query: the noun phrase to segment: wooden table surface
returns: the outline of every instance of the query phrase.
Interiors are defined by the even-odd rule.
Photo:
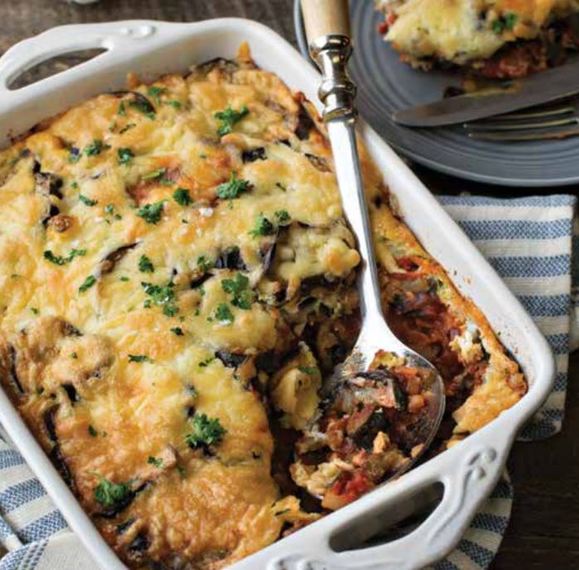
[[[516,491],[512,520],[500,551],[492,566],[492,570],[562,570],[579,568],[579,438],[574,434],[579,433],[579,353],[572,354],[565,425],[561,434],[546,441],[516,444],[509,462],[509,469]],[[223,16],[241,16],[264,22],[295,44],[292,16],[292,0],[102,0],[97,4],[86,6],[71,5],[61,0],[0,0],[0,53],[17,41],[59,24],[145,18],[179,21],[193,21]],[[503,196],[523,194],[522,192],[470,183],[416,167],[417,173],[434,192],[456,193],[465,191]],[[547,188],[533,193],[549,193]],[[566,191],[578,191],[577,187]]]

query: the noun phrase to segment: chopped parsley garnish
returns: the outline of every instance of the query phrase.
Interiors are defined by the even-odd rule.
[[[141,272],[150,273],[154,272],[155,270],[154,266],[150,259],[146,255],[142,255],[139,260],[138,265],[138,267]]]
[[[166,101],[165,104],[171,106],[175,109],[178,110],[182,108],[182,104],[180,101],[176,100],[168,100],[170,101]]]
[[[185,188],[178,188],[173,194],[173,198],[179,205],[183,206],[187,206],[191,204],[192,200],[189,193],[189,190]]]
[[[71,359],[78,359],[78,354],[76,352],[72,352],[70,355]]]
[[[99,201],[91,199],[87,197],[82,194],[79,194],[79,200],[84,204],[91,207],[97,205]]]
[[[278,225],[286,225],[290,223],[291,221],[291,217],[287,210],[279,210],[274,213]]]
[[[299,365],[298,370],[306,374],[311,375],[317,375],[317,372],[318,374],[317,368],[308,366],[300,366]]]
[[[126,116],[126,109],[125,102],[123,101],[121,101],[118,109],[117,114],[121,116]]]
[[[175,301],[174,283],[170,283],[166,286],[155,285],[150,283],[142,282],[141,284],[149,298],[145,303],[145,307],[150,307],[152,304],[163,307],[163,314],[170,317],[175,316],[178,311]]]
[[[208,366],[209,364],[215,360],[215,356],[212,356],[200,362],[199,363],[199,367],[204,368]]]
[[[154,86],[150,86],[147,91],[148,95],[156,102],[154,103],[160,104],[161,102],[160,98],[163,94],[167,93],[167,89],[162,87]]]
[[[50,250],[44,251],[43,255],[46,260],[57,265],[62,266],[71,262],[77,257],[86,255],[86,249],[72,249],[70,253],[65,257],[56,255]]]
[[[232,304],[237,307],[245,310],[249,310],[253,301],[255,300],[255,293],[249,287],[249,279],[241,273],[237,273],[233,279],[224,279],[221,284],[224,291],[232,295]]]
[[[492,22],[492,30],[497,34],[501,34],[505,31],[512,31],[518,20],[518,14],[510,12]]]
[[[215,113],[214,116],[220,123],[217,131],[220,136],[223,136],[232,132],[233,126],[249,114],[249,109],[245,105],[238,111],[237,111],[228,106],[225,110]]]
[[[171,332],[177,336],[184,336],[184,333],[181,327],[174,327],[170,329]]]
[[[152,363],[153,361],[151,358],[146,355],[137,355],[129,354],[128,357],[129,362],[140,363],[146,362],[148,363]]]
[[[110,146],[103,143],[103,141],[98,139],[94,139],[92,143],[86,146],[83,153],[87,156],[95,156],[100,155],[102,151],[110,148]]]
[[[213,266],[214,265],[212,261],[207,258],[207,257],[203,255],[198,257],[197,262],[197,266],[199,269],[205,273],[210,270]]]
[[[133,493],[128,483],[124,483],[116,484],[103,477],[94,490],[94,497],[96,501],[106,508],[114,507],[122,503]]]
[[[29,308],[34,315],[38,315],[39,313],[39,309],[34,307]]]
[[[130,164],[135,155],[134,155],[133,151],[129,148],[120,148],[117,150],[118,162],[122,165],[126,165]]]
[[[104,208],[104,212],[108,215],[114,216],[113,217],[117,220],[121,220],[122,216],[116,212],[114,204],[107,204]]]
[[[222,199],[233,199],[238,198],[240,194],[249,190],[250,186],[249,181],[237,178],[236,173],[232,173],[231,177],[229,181],[221,184],[217,188],[217,196]]]
[[[135,127],[137,125],[134,123],[129,123],[126,125],[121,129],[120,128],[119,134],[123,134],[129,130]]]
[[[125,276],[121,276],[123,277],[120,277],[120,281],[125,282],[126,282],[130,281],[129,277]]]
[[[219,419],[215,418],[210,418],[205,414],[196,413],[190,421],[192,429],[191,433],[185,435],[185,441],[190,447],[195,448],[202,446],[208,446],[220,443],[227,432],[220,423]]]
[[[95,276],[91,275],[89,275],[81,285],[79,288],[79,292],[82,293],[86,292],[89,289],[95,285],[96,281],[97,281]]]
[[[138,210],[137,215],[142,218],[148,223],[153,224],[157,224],[161,219],[163,212],[164,204],[164,200],[149,204],[144,205]]]
[[[260,213],[256,221],[254,229],[250,230],[249,234],[255,237],[271,235],[275,232],[275,227],[264,215]]]
[[[96,437],[98,434],[97,430],[91,425],[89,425],[88,428],[88,432],[91,437]]]
[[[149,456],[147,462],[149,464],[153,465],[157,468],[161,468],[163,465],[163,459],[152,456]]]
[[[215,313],[215,318],[218,322],[230,324],[234,321],[234,317],[229,307],[226,303],[222,303],[217,306]]]

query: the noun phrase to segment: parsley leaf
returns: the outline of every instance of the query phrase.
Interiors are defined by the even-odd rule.
[[[82,194],[79,194],[79,200],[84,204],[91,207],[96,205],[99,202],[96,200],[94,200],[87,197]]]
[[[160,104],[160,99],[163,94],[167,93],[167,89],[163,87],[154,86],[150,86],[147,91],[148,95],[156,102],[154,103]]]
[[[215,113],[214,116],[220,123],[217,132],[221,136],[231,133],[234,125],[240,121],[249,114],[249,109],[245,105],[238,111],[237,111],[228,106],[225,110]]]
[[[318,371],[316,367],[306,366],[300,366],[299,365],[298,370],[306,374],[311,375],[317,375]]]
[[[254,237],[272,235],[275,231],[275,227],[264,215],[260,213],[256,221],[254,229],[248,233]]]
[[[98,434],[97,430],[91,425],[89,425],[87,429],[88,429],[88,432],[91,437],[96,437]]]
[[[147,204],[143,206],[138,210],[137,215],[142,218],[148,223],[153,224],[157,224],[161,219],[163,212],[164,204],[164,200],[155,203]]]
[[[153,361],[151,358],[146,355],[137,355],[129,354],[128,357],[129,362],[140,363],[146,362],[148,363],[152,363]]]
[[[149,456],[147,462],[149,464],[153,465],[157,468],[161,468],[163,466],[163,462],[162,458],[158,458],[153,456]]]
[[[170,317],[174,316],[178,311],[175,300],[174,284],[170,283],[166,286],[155,285],[150,283],[142,282],[141,284],[145,292],[149,297],[145,306],[150,306],[151,303],[157,306],[161,306],[163,309],[163,314]]]
[[[185,188],[178,188],[173,194],[173,198],[179,205],[183,206],[187,206],[191,204],[192,200],[189,193],[189,190]]]
[[[170,329],[171,332],[177,336],[184,336],[184,333],[181,327],[174,327]]]
[[[180,101],[176,100],[168,100],[170,101],[166,101],[165,104],[171,106],[175,109],[178,110],[182,108],[182,104]]]
[[[249,310],[253,301],[255,300],[255,294],[249,287],[249,278],[239,272],[233,279],[224,279],[221,284],[224,291],[232,295],[232,304],[235,306],[244,310]]]
[[[512,31],[518,20],[518,14],[510,12],[504,15],[504,16],[493,21],[491,26],[494,33],[498,34],[502,34],[505,30]]]
[[[72,249],[68,256],[64,257],[55,255],[51,250],[44,251],[43,255],[46,260],[57,265],[62,266],[71,262],[75,257],[82,256],[86,255],[86,249]]]
[[[274,213],[278,225],[288,225],[291,221],[291,217],[287,210],[279,210]]]
[[[122,165],[126,165],[130,164],[135,155],[134,155],[133,151],[129,148],[120,148],[117,150],[118,162]]]
[[[198,366],[202,368],[204,368],[208,366],[209,364],[215,360],[215,356],[212,356],[200,362]]]
[[[138,265],[138,267],[141,272],[150,273],[154,272],[155,270],[154,266],[150,259],[146,255],[142,255],[139,260]]]
[[[124,483],[116,484],[103,477],[94,490],[94,497],[96,501],[106,508],[110,508],[122,504],[134,494],[128,483]]]
[[[91,275],[89,275],[81,285],[79,288],[79,292],[82,293],[86,292],[90,288],[95,285],[96,281],[97,281],[95,276]]]
[[[234,317],[230,309],[226,303],[222,303],[217,306],[215,313],[215,317],[219,322],[224,323],[230,324],[234,321]]]
[[[204,446],[214,445],[220,443],[227,432],[220,423],[219,419],[215,418],[209,418],[208,415],[196,413],[190,421],[192,429],[191,433],[185,435],[185,442],[192,448],[197,448]]]
[[[250,189],[250,185],[249,181],[237,178],[236,173],[232,173],[231,177],[229,181],[221,184],[217,188],[217,196],[222,199],[233,199],[238,198],[241,193],[246,192]]]
[[[197,266],[204,274],[208,271],[214,266],[213,262],[203,255],[202,255],[198,257],[197,262]]]
[[[103,143],[103,141],[98,139],[94,139],[92,143],[86,146],[83,153],[87,156],[95,156],[100,155],[102,151],[110,148],[110,146]]]

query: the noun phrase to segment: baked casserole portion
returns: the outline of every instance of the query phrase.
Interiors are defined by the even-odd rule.
[[[508,78],[523,77],[529,74],[563,62],[569,50],[576,51],[579,44],[579,2],[575,0],[376,0],[377,9],[384,13],[385,19],[379,30],[402,56],[403,60],[418,68],[429,69],[434,65],[465,67],[477,74],[491,78]]]
[[[414,373],[384,359],[376,365],[393,371],[387,387],[371,376],[352,388],[353,401],[343,392],[330,401],[320,401],[321,383],[346,356],[357,336],[359,321],[355,277],[360,258],[342,212],[329,144],[316,112],[300,93],[292,93],[275,74],[256,68],[245,45],[235,61],[218,59],[199,66],[186,76],[168,75],[146,86],[133,76],[126,91],[100,95],[41,125],[0,154],[0,376],[4,388],[102,534],[128,566],[135,568],[217,569],[229,565],[369,491],[411,455],[413,445],[390,422],[416,412],[422,406]],[[488,423],[523,396],[527,387],[516,363],[506,354],[480,311],[458,293],[443,270],[426,252],[396,214],[377,168],[363,155],[363,167],[379,259],[385,313],[398,335],[437,365],[446,382],[448,412],[436,447],[442,451]]]

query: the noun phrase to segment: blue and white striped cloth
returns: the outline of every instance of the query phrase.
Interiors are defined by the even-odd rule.
[[[523,433],[523,438],[527,440],[549,437],[560,430],[563,422],[569,351],[579,348],[579,228],[573,229],[576,200],[573,196],[560,195],[545,197],[531,197],[509,200],[464,196],[439,198],[453,218],[460,224],[522,302],[550,342],[557,358],[557,375],[555,388],[542,409]],[[28,468],[19,453],[11,447],[6,438],[0,440],[0,543],[9,552],[0,562],[0,570],[87,570],[97,568]],[[498,549],[509,521],[513,497],[513,489],[506,475],[479,511],[458,547],[444,560],[435,565],[436,570],[482,570],[488,567]],[[574,267],[572,259],[572,243],[576,253]]]

